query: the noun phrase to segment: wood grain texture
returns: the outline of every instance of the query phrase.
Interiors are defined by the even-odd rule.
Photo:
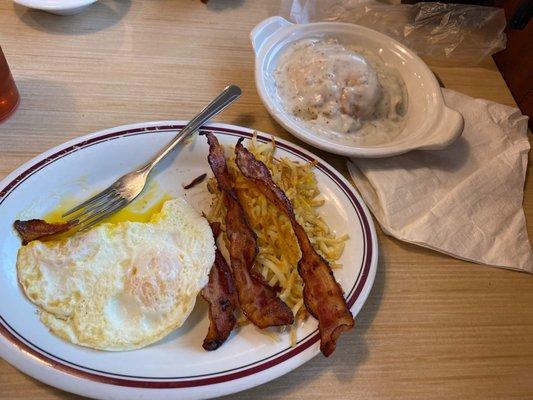
[[[207,7],[198,0],[100,1],[81,14],[71,17],[60,17],[19,7],[6,0],[0,0],[0,43],[10,64],[22,97],[19,109],[8,121],[0,125],[0,178],[42,151],[83,134],[123,124],[152,120],[187,119],[230,82],[240,85],[246,95],[220,117],[220,121],[247,126],[301,143],[287,134],[267,113],[255,90],[253,76],[254,57],[248,38],[249,30],[261,20],[277,11],[277,1],[247,0],[211,0]],[[533,276],[472,264],[388,238],[379,229],[380,257],[376,282],[370,297],[357,318],[357,328],[341,339],[338,351],[328,359],[319,356],[291,373],[263,386],[229,397],[233,399],[481,399],[533,399]],[[432,68],[447,87],[474,96],[514,105],[513,99],[494,64],[490,62],[479,68]],[[28,378],[0,359],[0,399],[81,399]],[[529,173],[525,191],[524,208],[530,225],[533,220],[533,189]],[[318,153],[346,175],[345,158]]]

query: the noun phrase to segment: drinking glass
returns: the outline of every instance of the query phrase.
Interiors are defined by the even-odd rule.
[[[15,110],[19,102],[19,94],[8,65],[4,55],[0,46],[0,121],[4,120]]]

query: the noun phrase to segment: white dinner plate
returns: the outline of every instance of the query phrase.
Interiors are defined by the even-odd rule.
[[[48,12],[53,14],[66,16],[71,15],[78,14],[97,1],[98,0],[13,0],[14,2],[23,6]]]
[[[125,352],[104,352],[81,347],[68,343],[53,335],[39,320],[35,307],[24,295],[16,279],[16,255],[21,242],[12,227],[13,220],[40,217],[58,206],[62,198],[76,196],[80,200],[105,187],[120,175],[143,163],[172,138],[183,125],[183,121],[164,121],[123,126],[87,135],[50,150],[23,165],[0,183],[0,355],[20,370],[50,385],[78,394],[101,399],[191,399],[217,397],[259,385],[282,375],[304,363],[319,353],[319,338],[316,321],[311,317],[299,328],[297,346],[291,347],[288,334],[282,334],[277,342],[250,325],[237,329],[223,346],[214,352],[205,352],[201,346],[208,326],[207,307],[200,299],[185,325],[162,340],[143,349]],[[336,278],[342,285],[353,315],[359,312],[371,289],[376,271],[377,245],[375,230],[369,212],[350,183],[329,165],[312,154],[284,140],[277,140],[277,155],[304,162],[317,160],[315,172],[325,204],[319,212],[337,234],[348,233],[350,238],[340,261],[344,267],[335,271]],[[158,192],[176,196],[184,196],[192,206],[201,211],[208,210],[210,199],[205,183],[186,191],[181,186],[204,172],[211,174],[206,158],[208,150],[205,138],[200,136],[193,142],[178,150],[156,170],[153,179]],[[239,137],[250,138],[254,131],[244,128],[214,123],[204,128],[215,133],[222,144],[233,147]],[[267,142],[271,136],[259,133],[258,140]],[[337,350],[342,352],[346,342],[341,337]],[[356,327],[350,335],[359,334]]]

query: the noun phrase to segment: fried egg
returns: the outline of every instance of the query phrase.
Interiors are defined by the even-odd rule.
[[[39,307],[40,319],[54,334],[75,344],[103,350],[115,351],[139,348],[155,342],[182,325],[193,309],[199,291],[205,286],[215,255],[215,244],[208,222],[183,199],[173,199],[165,202],[160,212],[156,214],[147,222],[134,222],[104,223],[85,233],[78,233],[63,240],[42,242],[34,241],[20,248],[17,259],[17,270],[19,282],[28,298]]]

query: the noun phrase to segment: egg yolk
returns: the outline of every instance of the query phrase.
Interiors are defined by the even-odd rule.
[[[124,208],[99,223],[117,223],[127,221],[148,223],[153,215],[160,212],[164,203],[173,198],[166,193],[154,201],[155,195],[154,191],[149,191]],[[66,221],[62,216],[65,212],[79,203],[79,200],[65,199],[57,208],[44,215],[44,220],[50,223],[61,223]],[[48,240],[61,240],[74,234],[77,231],[74,229],[63,234],[51,236]]]

